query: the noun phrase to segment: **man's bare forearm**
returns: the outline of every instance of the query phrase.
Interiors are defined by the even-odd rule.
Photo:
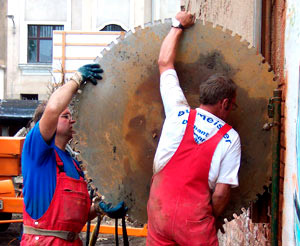
[[[174,63],[176,55],[176,50],[179,39],[183,31],[182,29],[176,28],[172,28],[164,40],[161,47],[158,61],[160,73],[161,74],[166,70],[174,68]]]
[[[228,203],[230,198],[230,189],[232,188],[229,186],[231,185],[218,183],[216,186],[214,193],[212,195],[212,202],[213,214],[216,218],[220,216],[224,210]]]
[[[181,25],[181,28],[180,26],[174,27],[172,27],[170,31],[164,40],[162,44],[159,56],[159,60],[158,61],[160,73],[161,74],[166,70],[174,68],[174,64],[176,55],[176,50],[179,39],[183,31],[182,27],[183,28],[187,28],[193,25],[195,21],[195,17],[189,13],[182,11],[176,15],[177,22],[178,20]]]

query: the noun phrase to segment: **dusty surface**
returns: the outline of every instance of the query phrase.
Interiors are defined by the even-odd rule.
[[[20,223],[16,223],[10,225],[7,231],[3,232],[0,232],[0,246],[16,246],[20,245],[19,236],[20,238],[21,232],[21,225]],[[96,245],[99,246],[103,245],[107,246],[111,246],[115,245],[115,240],[114,235],[103,234],[99,234],[98,239]],[[129,244],[132,246],[142,246],[146,245],[145,241],[146,239],[142,237],[129,237]],[[83,241],[83,245],[87,245],[85,243],[86,233],[84,232],[79,236],[81,237]],[[119,244],[123,246],[123,240],[122,236],[119,236]],[[21,216],[14,216],[14,218],[18,218]],[[109,221],[104,223],[109,224]]]

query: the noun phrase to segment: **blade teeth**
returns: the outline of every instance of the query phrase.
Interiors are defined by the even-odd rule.
[[[233,29],[231,35],[233,37],[237,36],[236,35],[236,33]]]
[[[140,25],[134,28],[135,32],[140,31],[142,28]]]
[[[224,28],[222,25],[216,24],[215,27],[215,29],[222,31],[223,31],[223,27]]]
[[[149,28],[153,26],[153,23],[152,22],[148,22],[144,24],[144,28]]]
[[[117,39],[116,39],[111,42],[115,44],[113,45],[116,45],[121,41]]]
[[[108,52],[107,48],[104,48],[101,52],[100,54],[103,56],[105,56]]]
[[[213,28],[214,28],[214,26],[212,22],[206,21],[206,23],[203,19],[203,25]]]
[[[241,41],[242,40],[242,36],[240,34],[236,33],[234,34],[236,35],[234,35],[236,39],[239,39]]]
[[[116,38],[117,43],[118,43],[124,40],[124,36],[120,36]]]
[[[108,50],[112,49],[115,45],[114,41],[113,41],[108,45],[107,49],[108,47]]]
[[[226,26],[223,26],[222,31],[226,33],[228,29],[227,28]],[[230,33],[231,33],[231,32],[230,31]]]
[[[123,39],[126,39],[127,37],[132,35],[135,31],[133,28],[132,30],[130,30],[127,32],[125,34]]]
[[[94,60],[94,63],[100,63],[101,58],[99,57],[101,56],[97,56]]]
[[[272,66],[268,64],[268,72],[274,72]]]
[[[165,18],[163,21],[163,23],[167,23],[171,24],[172,23],[172,19],[170,18]]]
[[[160,20],[155,20],[154,23],[154,25],[158,25],[162,24],[162,21]]]
[[[119,40],[120,40],[120,41],[125,39],[125,36],[127,32],[121,32],[120,36],[116,39]],[[130,30],[127,31],[130,32]]]
[[[273,78],[274,83],[275,82],[279,82],[279,76],[277,75],[276,74]],[[282,86],[282,85],[283,84],[279,85]]]
[[[231,29],[226,28],[225,31],[229,36],[234,36],[233,32],[234,33]]]
[[[267,62],[264,56],[260,53],[257,55],[262,64],[268,63]]]
[[[253,47],[250,43],[249,41],[248,41],[244,38],[243,37],[241,41],[242,45],[249,47],[247,48],[249,49]]]

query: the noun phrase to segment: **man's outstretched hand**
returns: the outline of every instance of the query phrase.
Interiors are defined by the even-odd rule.
[[[102,78],[101,74],[103,73],[103,68],[102,70],[99,64],[88,64],[79,68],[74,74],[71,78],[71,80],[75,81],[77,83],[78,87],[79,88],[82,83],[89,81],[93,84],[96,85],[97,83],[97,79],[99,80],[103,79]]]
[[[181,25],[185,28],[191,27],[195,22],[195,15],[192,15],[191,13],[183,11],[182,11],[178,13],[177,14],[175,18],[181,23]]]

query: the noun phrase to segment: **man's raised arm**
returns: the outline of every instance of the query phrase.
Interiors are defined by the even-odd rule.
[[[40,121],[39,126],[41,134],[46,142],[49,142],[52,138],[56,130],[59,116],[68,106],[71,101],[72,97],[77,91],[81,84],[87,81],[91,81],[95,86],[97,83],[96,79],[103,79],[100,75],[103,71],[98,64],[89,64],[81,67],[78,70],[73,76],[68,83],[65,84],[54,92],[51,96],[48,102],[42,117]]]
[[[191,14],[183,11],[178,13],[173,21],[172,29],[170,31],[164,40],[161,47],[158,62],[160,73],[161,74],[165,71],[169,69],[174,69],[174,63],[176,54],[176,50],[179,39],[183,31],[183,29],[187,28],[193,25],[195,21],[195,17]]]

